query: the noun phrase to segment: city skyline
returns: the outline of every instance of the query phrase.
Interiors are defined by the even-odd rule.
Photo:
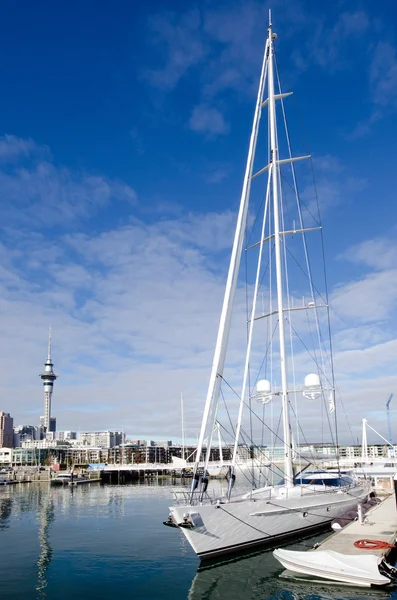
[[[60,430],[119,429],[138,438],[181,438],[180,393],[184,394],[186,436],[194,440],[199,429],[211,363],[245,161],[269,6],[258,0],[191,6],[176,0],[135,8],[123,1],[117,14],[108,5],[82,6],[77,22],[66,8],[49,4],[45,21],[30,2],[0,8],[3,52],[8,58],[0,67],[1,82],[0,173],[3,206],[1,295],[2,299],[1,387],[2,409],[12,412],[15,422],[39,422],[43,397],[37,379],[46,347],[43,333],[51,322],[56,340],[57,384],[54,409]],[[396,147],[397,99],[396,3],[385,1],[380,10],[368,1],[327,3],[300,0],[293,4],[277,0],[272,5],[283,86],[294,91],[290,116],[300,115],[313,155],[324,224],[334,339],[336,381],[344,402],[339,406],[341,442],[361,437],[361,419],[365,417],[387,437],[386,400],[397,387],[394,365],[397,346],[396,313],[397,303],[395,175],[391,166]],[[235,366],[242,353],[238,327],[231,335],[230,356]],[[314,432],[314,410],[309,406],[302,425]],[[237,316],[245,315],[243,284],[237,296]],[[229,377],[238,386],[238,366]]]

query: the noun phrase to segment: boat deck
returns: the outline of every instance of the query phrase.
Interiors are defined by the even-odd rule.
[[[394,544],[396,540],[397,530],[397,516],[396,499],[394,494],[369,510],[364,517],[364,524],[358,521],[354,521],[346,526],[341,530],[325,539],[315,550],[311,550],[311,552],[330,550],[347,555],[362,555],[375,554],[379,556],[385,556],[390,552],[390,548],[378,550],[359,549],[353,545],[357,540],[367,539],[383,541],[389,544]]]

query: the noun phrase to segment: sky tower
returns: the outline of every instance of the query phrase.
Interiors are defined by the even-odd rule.
[[[51,357],[51,327],[49,328],[48,351],[48,355],[47,359],[45,363],[45,367],[44,371],[40,376],[43,382],[44,390],[44,416],[43,420],[44,430],[45,434],[51,430],[50,426],[51,416],[51,401],[53,389],[53,384],[57,377],[53,370],[53,365]]]

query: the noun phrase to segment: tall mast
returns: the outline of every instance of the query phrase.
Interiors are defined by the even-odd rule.
[[[280,224],[279,205],[279,188],[280,168],[278,162],[277,131],[274,85],[274,50],[273,41],[276,36],[272,33],[271,13],[269,12],[268,42],[269,48],[268,81],[268,99],[270,135],[270,161],[274,167],[271,169],[273,200],[274,230],[275,258],[277,293],[277,303],[279,334],[279,342],[282,406],[285,461],[285,487],[293,487],[293,472],[291,438],[291,429],[289,417],[288,392],[284,324],[283,303],[283,277],[282,270]]]
[[[209,459],[209,448],[215,424],[217,413],[217,408],[224,367],[234,299],[238,276],[248,210],[251,180],[261,112],[267,59],[267,42],[266,44],[256,105],[245,173],[236,227],[228,275],[219,326],[212,367],[198,444],[194,469],[194,476],[197,472],[207,429],[209,433],[206,466]]]

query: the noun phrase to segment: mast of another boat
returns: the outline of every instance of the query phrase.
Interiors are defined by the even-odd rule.
[[[185,458],[185,437],[184,418],[184,412],[183,395],[181,391],[181,417],[182,437],[182,452],[181,452],[183,461]]]

